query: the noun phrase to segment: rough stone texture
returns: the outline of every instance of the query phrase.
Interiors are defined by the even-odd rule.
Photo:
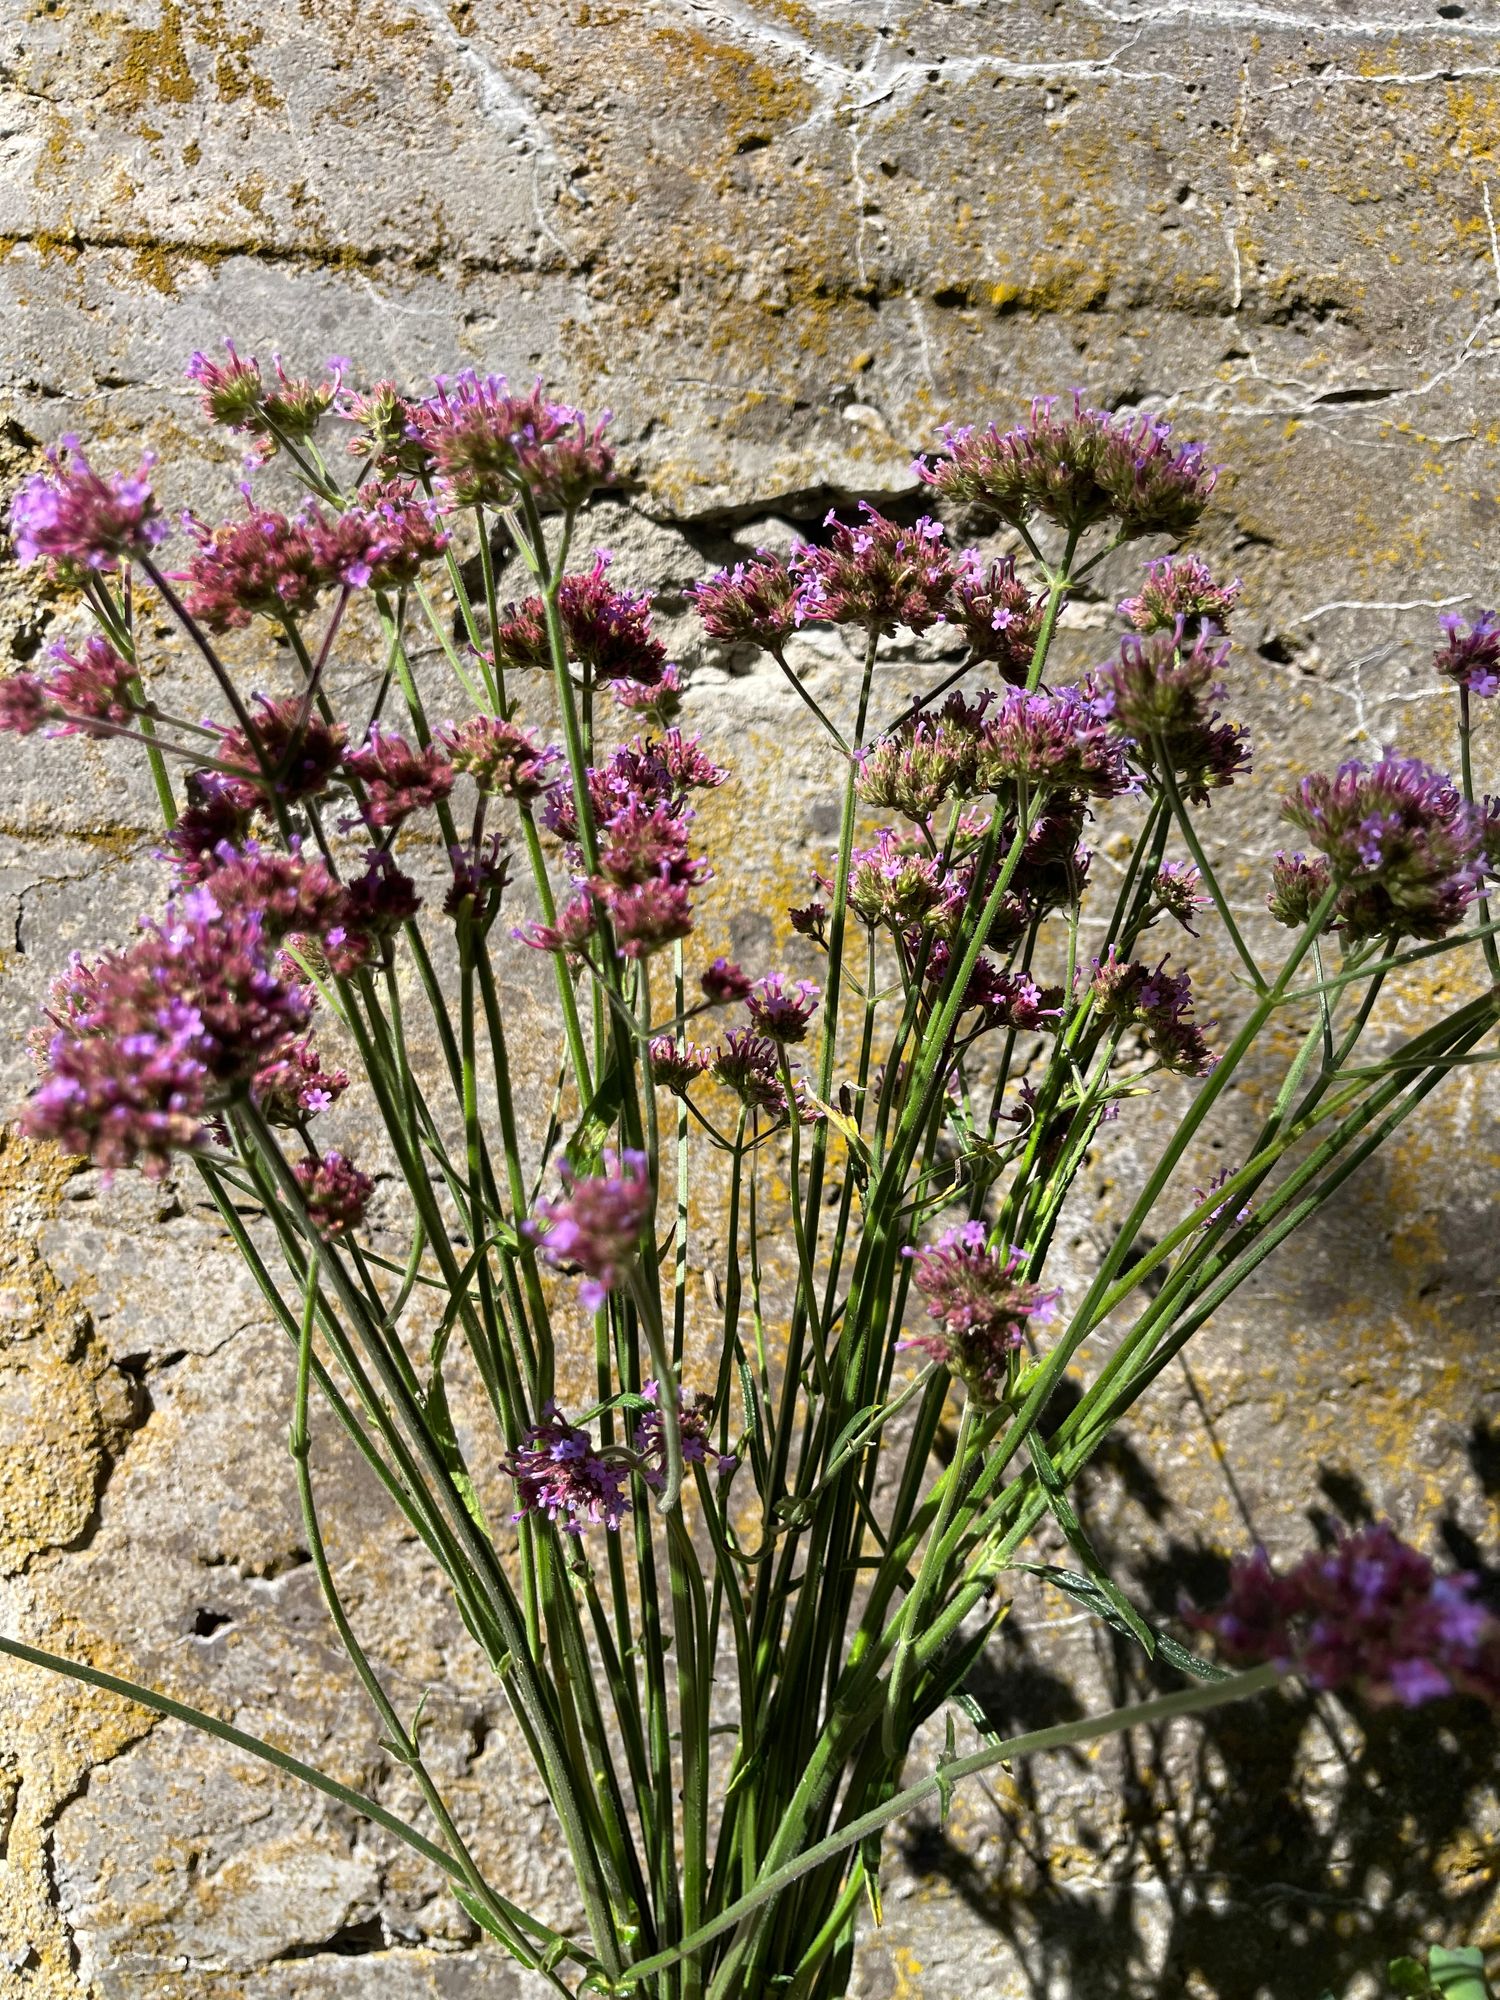
[[[1231,467],[1204,541],[1246,584],[1235,702],[1257,738],[1257,783],[1213,813],[1235,898],[1253,916],[1273,835],[1267,800],[1288,773],[1389,739],[1448,758],[1448,716],[1424,669],[1434,608],[1495,592],[1500,20],[1483,1],[995,0],[363,0],[13,2],[0,23],[0,342],[7,399],[0,472],[11,483],[45,439],[76,429],[124,455],[144,433],[176,498],[202,494],[180,361],[221,334],[412,377],[471,360],[612,402],[640,487],[596,524],[627,580],[678,589],[728,545],[782,539],[837,497],[909,494],[909,457],[943,419],[1014,413],[1035,388],[1164,405]],[[327,1633],[300,1547],[284,1441],[288,1360],[192,1185],[105,1187],[9,1142],[0,1157],[0,1568],[6,1628],[172,1688],[400,1799]],[[885,1920],[861,1956],[861,2000],[1180,1993],[1229,1999],[1371,1994],[1379,1962],[1424,1937],[1498,1943],[1496,1798],[1484,1739],[1395,1721],[1373,1730],[1350,1777],[1354,1724],[1331,1706],[1268,1711],[1011,1774],[892,1842]],[[1203,1336],[1093,1484],[1090,1524],[1160,1612],[1213,1549],[1306,1541],[1308,1512],[1388,1511],[1464,1560],[1495,1541],[1495,1104],[1471,1073]],[[135,1711],[13,1670],[0,1675],[0,1993],[32,2000],[404,2000],[521,1994],[424,1870],[265,1772]],[[25,1083],[20,1038],[63,951],[122,937],[151,886],[149,791],[113,752],[9,747],[0,815],[0,1068],[10,1097]],[[407,1705],[428,1685],[435,1756],[509,1891],[567,1914],[546,1806],[428,1573],[331,1447],[318,1470],[348,1494],[334,1550],[352,1601],[402,1605],[371,1634]],[[727,876],[707,923],[749,956],[770,927],[735,910],[737,882],[780,904],[828,848],[827,763],[779,679],[703,656],[684,621],[668,621],[694,677],[689,718],[732,752],[741,783],[708,817]],[[988,1707],[1022,1727],[1137,1685],[1122,1653],[1063,1605],[1024,1598],[994,1656]],[[1100,1167],[1064,1257],[1085,1269],[1147,1142],[1127,1135]],[[23,660],[69,611],[12,570],[0,582],[9,648]],[[1068,655],[1086,664],[1129,568],[1116,562],[1069,615]],[[848,690],[838,642],[810,639],[805,664],[821,696]],[[1446,994],[1442,974],[1399,997],[1410,1018]],[[893,701],[925,681],[917,656],[891,673]],[[1228,1158],[1253,1105],[1217,1136]]]

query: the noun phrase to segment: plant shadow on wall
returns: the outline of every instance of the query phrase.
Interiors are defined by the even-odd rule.
[[[946,519],[858,510],[782,556],[763,552],[694,586],[693,608],[710,639],[765,654],[821,732],[818,776],[834,778],[827,877],[787,919],[782,968],[748,970],[702,949],[705,801],[734,776],[676,724],[686,690],[640,594],[575,548],[615,462],[601,423],[493,376],[440,379],[431,398],[265,374],[233,349],[191,366],[209,418],[252,443],[252,467],[303,492],[293,515],[257,496],[217,525],[186,518],[175,558],[150,471],[101,473],[66,439],[13,503],[16,553],[74,584],[97,629],[0,683],[0,728],[133,746],[163,815],[163,903],[127,948],[69,964],[51,990],[25,1129],[109,1170],[195,1170],[297,1363],[288,1443],[312,1581],[422,1822],[171,1695],[0,1635],[0,1654],[136,1700],[295,1776],[421,1855],[492,1944],[568,2000],[844,2000],[887,1826],[971,1779],[1013,1768],[1041,1806],[1091,1746],[1256,1701],[1255,1718],[1125,1769],[1117,1863],[1232,1871],[1241,1815],[1282,1817],[1236,1793],[1248,1742],[1284,1783],[1320,1724],[1276,1703],[1280,1681],[1421,1718],[1430,1755],[1456,1698],[1500,1706],[1500,1628],[1475,1575],[1441,1570],[1382,1521],[1362,1518],[1280,1571],[1254,1538],[1206,1592],[1196,1537],[1144,1564],[1089,1518],[1112,1480],[1170,1533],[1169,1502],[1119,1428],[1196,1335],[1452,1077],[1495,1060],[1500,803],[1475,792],[1472,703],[1500,693],[1500,618],[1450,616],[1432,667],[1454,708],[1458,776],[1392,752],[1303,778],[1280,808],[1309,850],[1275,855],[1262,935],[1247,936],[1199,834],[1203,811],[1249,771],[1246,732],[1221,716],[1239,588],[1188,554],[1147,564],[1113,655],[1077,686],[1046,677],[1062,606],[1125,543],[1180,540],[1204,514],[1218,475],[1161,420],[1039,399],[1020,428],[953,431],[915,471]],[[411,1528],[524,1742],[576,1891],[578,1919],[540,1917],[487,1876],[364,1627],[403,1609],[346,1598],[322,1525],[350,1501],[313,1449],[337,1426]],[[1122,1636],[1088,1710],[1034,1673],[986,1664],[1012,1601],[1040,1591]],[[1406,1737],[1381,1722],[1368,1765],[1337,1741],[1350,1803],[1289,1813],[1283,1844],[1335,1903],[1364,1798]],[[884,645],[940,627],[961,635],[963,658],[903,709],[878,670]],[[1066,1247],[1117,1124],[1130,1205],[1080,1271]],[[1177,956],[1205,925],[1234,971],[1225,1024],[1204,1020]],[[1008,525],[1014,554],[953,547],[947,524],[978,510]],[[555,997],[553,1054],[515,1016],[539,965]],[[844,684],[797,647],[807,625],[848,634]],[[996,1916],[1051,1911],[1061,1859]],[[533,592],[502,602],[496,548],[513,549]],[[1355,1515],[1358,1489],[1335,1467],[1324,1492]],[[690,1282],[707,1243],[717,1285]],[[1094,825],[1119,865],[1095,869]]]
[[[1309,1691],[1272,1709],[1217,1710],[1193,1730],[1147,1728],[1116,1740],[1100,1761],[1064,1752],[988,1780],[959,1832],[928,1810],[898,1830],[893,1846],[918,1883],[941,1884],[1007,1944],[1007,1966],[1037,2000],[1061,1991],[1114,2000],[1188,1991],[1213,2000],[1311,2000],[1356,1990],[1385,1993],[1384,1968],[1422,1942],[1474,1938],[1494,1899],[1495,1743],[1493,1715],[1479,1702],[1455,1697],[1414,1713]],[[1108,1462],[1074,1499],[1103,1563],[1164,1626],[1185,1599],[1212,1603],[1223,1595],[1230,1564],[1186,1524],[1124,1435],[1115,1433]],[[1075,1650],[1052,1647],[1021,1605],[971,1674],[967,1687],[992,1731],[1006,1737],[1070,1722],[1082,1714]],[[1089,1630],[1094,1679],[1119,1706],[1173,1686],[1171,1667],[1146,1661],[1131,1638],[1094,1621]],[[1358,1477],[1325,1465],[1309,1520],[1324,1546],[1371,1523],[1374,1513]],[[1486,1566],[1468,1531],[1448,1512],[1436,1526],[1451,1555],[1479,1577],[1486,1601],[1500,1606],[1500,1572]],[[1488,1498],[1500,1491],[1500,1452],[1494,1430],[1478,1423],[1469,1442],[1473,1477]]]

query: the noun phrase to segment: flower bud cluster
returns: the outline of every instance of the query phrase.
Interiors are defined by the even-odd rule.
[[[1189,644],[1186,624],[1179,620],[1171,629],[1123,639],[1118,658],[1097,670],[1095,695],[1101,710],[1109,716],[1147,772],[1171,771],[1187,798],[1199,803],[1249,769],[1249,747],[1242,729],[1220,721],[1204,700],[1220,695],[1219,677],[1228,659],[1229,647],[1212,626],[1202,626]]]
[[[1026,423],[1003,434],[995,425],[945,431],[943,454],[934,460],[917,460],[917,475],[951,500],[985,506],[1009,521],[1021,523],[1040,512],[1074,534],[1110,516],[1128,537],[1154,533],[1182,535],[1198,521],[1215,486],[1218,471],[1207,466],[1202,445],[1172,445],[1172,425],[1150,415],[1122,416],[1087,407],[1076,391],[1071,408],[1059,411],[1057,397],[1036,399]]]

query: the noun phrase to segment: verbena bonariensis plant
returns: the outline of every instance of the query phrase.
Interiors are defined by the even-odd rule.
[[[1031,567],[954,548],[939,521],[829,516],[825,540],[748,560],[696,587],[706,634],[767,652],[829,736],[841,794],[837,851],[817,898],[789,913],[800,971],[694,960],[694,903],[707,876],[690,801],[730,776],[670,721],[681,692],[645,598],[617,587],[605,555],[568,567],[590,495],[613,478],[603,424],[491,377],[442,379],[431,397],[266,376],[234,352],[191,363],[208,414],[306,486],[301,512],[247,504],[217,526],[187,519],[174,562],[148,472],[101,473],[68,441],[13,502],[15,551],[77,586],[98,631],[0,686],[5,728],[128,740],[147,758],[166,822],[164,906],[128,948],[71,963],[52,992],[25,1129],[110,1169],[192,1163],[298,1355],[290,1442],[309,1548],[339,1640],[432,1816],[425,1833],[290,1756],[171,1699],[6,1638],[0,1648],[190,1720],[361,1810],[440,1867],[478,1926],[557,1992],[826,2000],[847,1990],[859,1906],[878,1901],[880,1830],[897,1814],[999,1761],[1259,1693],[1285,1672],[1377,1702],[1500,1696],[1500,1625],[1380,1524],[1277,1574],[1253,1553],[1209,1627],[1233,1672],[1150,1628],[1091,1548],[1068,1492],[1115,1425],[1221,1304],[1492,1034],[1498,953],[1485,888],[1500,861],[1500,806],[1474,792],[1470,705],[1500,687],[1500,619],[1449,620],[1435,668],[1456,686],[1460,782],[1394,752],[1306,778],[1280,807],[1302,847],[1276,857],[1268,903],[1290,940],[1274,966],[1244,936],[1198,835],[1199,815],[1249,768],[1245,734],[1217,713],[1237,592],[1191,555],[1148,563],[1115,655],[1079,686],[1050,684],[1046,666],[1064,599],[1123,541],[1182,537],[1208,505],[1216,474],[1162,422],[1041,401],[1017,430],[955,430],[916,470],[940,509],[998,517]],[[308,1461],[313,1389],[430,1552],[529,1746],[575,1871],[582,1924],[557,1930],[486,1880],[349,1618],[327,1559]],[[1020,1570],[1034,1569],[1134,1638],[1186,1684],[1139,1706],[998,1742],[965,1689]],[[1060,1215],[1102,1128],[1157,1075],[1189,1079],[1147,1133],[1153,1160],[1080,1297],[1047,1282]],[[1241,1019],[1216,1040],[1152,932],[1218,926],[1242,979]],[[1483,959],[1479,995],[1397,1042],[1378,1004],[1408,966],[1458,949]],[[879,713],[881,642],[943,625],[967,646],[962,665],[905,714]],[[353,1075],[379,1121],[404,1208],[376,1230],[371,1171],[315,1135]],[[709,1341],[688,1306],[690,1191],[705,1166],[724,1190],[721,1329]],[[561,1058],[519,1074],[498,970],[506,960],[553,979]],[[150,593],[201,659],[214,708],[204,721],[167,712],[139,608]],[[1240,1161],[1188,1196],[1189,1154],[1217,1111],[1272,1074],[1271,1104]],[[791,637],[806,623],[849,627],[863,665],[827,713],[798,677]],[[913,1732],[955,1706],[980,1725],[981,1747],[909,1780]],[[558,1407],[557,1342],[592,1326],[594,1407]],[[443,1364],[466,1348],[492,1428],[459,1444]],[[1083,835],[1101,815],[1130,830],[1118,884],[1100,890]],[[246,627],[269,642],[263,691],[229,661]],[[424,902],[410,872],[437,830],[451,865]],[[333,703],[348,647],[366,647],[362,706]],[[1049,1516],[1078,1567],[1022,1561]],[[495,551],[511,546],[532,594],[501,603]],[[409,1058],[413,1007],[437,1039],[430,1070]],[[1052,1394],[1071,1365],[1084,1386],[1064,1415]]]

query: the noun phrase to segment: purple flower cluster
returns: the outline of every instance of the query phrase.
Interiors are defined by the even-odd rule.
[[[1044,617],[1045,596],[1029,591],[1017,576],[1014,556],[1004,556],[986,566],[975,551],[967,551],[959,560],[946,617],[967,638],[972,664],[993,664],[1008,684],[1025,686]]]
[[[602,1457],[586,1430],[569,1424],[551,1401],[542,1409],[542,1423],[529,1429],[521,1446],[503,1460],[504,1468],[516,1482],[519,1504],[513,1520],[535,1513],[544,1514],[558,1529],[578,1536],[591,1524],[617,1530],[631,1509],[627,1471],[623,1463]]]
[[[964,1011],[978,1010],[982,1016],[981,1028],[985,1031],[1003,1027],[1031,1033],[1054,1026],[1060,1021],[1064,995],[1061,987],[1039,987],[1027,973],[1015,973],[998,968],[988,957],[980,956],[963,995]],[[947,970],[945,952],[940,970]]]
[[[692,586],[687,594],[694,603],[705,631],[711,636],[732,643],[750,643],[777,655],[806,615],[801,581],[782,559],[765,550],[758,550],[752,559],[720,571]]]
[[[1163,862],[1158,868],[1151,884],[1152,901],[1157,912],[1172,916],[1191,935],[1197,935],[1192,922],[1193,916],[1211,906],[1212,899],[1201,892],[1202,877],[1195,864],[1173,860]]]
[[[1013,559],[1004,558],[985,565],[975,552],[959,557],[947,546],[943,525],[925,516],[906,527],[861,501],[859,521],[842,522],[835,510],[826,515],[827,541],[797,544],[786,559],[763,551],[696,584],[689,593],[708,635],[729,642],[751,643],[778,655],[797,628],[808,622],[841,624],[888,636],[901,627],[919,634],[946,620],[967,638],[974,662],[994,663],[1007,680],[1024,682],[1041,622],[1043,603],[1017,579]]]
[[[438,527],[430,505],[406,484],[367,489],[359,503],[330,518],[312,503],[295,517],[248,502],[246,514],[211,527],[186,515],[184,521],[198,548],[174,581],[183,584],[187,611],[216,634],[242,628],[257,615],[280,619],[307,614],[327,588],[403,588],[446,548],[451,537]]]
[[[339,769],[345,748],[344,726],[326,722],[305,698],[296,697],[273,699],[257,695],[252,718],[256,744],[239,727],[223,729],[216,752],[217,762],[230,767],[230,773],[204,774],[200,785],[199,802],[214,800],[214,810],[221,810],[224,798],[246,814],[264,804],[269,785],[287,804],[318,797],[325,793]],[[267,779],[255,751],[257,743],[272,776]],[[216,780],[222,799],[217,798],[209,780]]]
[[[1167,972],[1165,959],[1155,969],[1133,962],[1120,960],[1113,945],[1103,959],[1095,959],[1091,989],[1098,1011],[1107,1019],[1138,1028],[1151,1051],[1169,1071],[1188,1076],[1205,1076],[1217,1060],[1204,1037],[1203,1026],[1190,1017],[1193,1003],[1189,974]]]
[[[375,727],[362,747],[344,752],[341,769],[364,789],[361,817],[373,828],[397,827],[414,812],[430,808],[451,794],[456,776],[442,744],[435,742],[423,747],[412,747],[400,735]]]
[[[49,720],[56,725],[48,734],[103,736],[129,725],[136,713],[135,670],[102,636],[94,635],[84,641],[80,654],[71,653],[61,642],[49,649],[51,658],[58,663],[46,676],[20,671],[0,680],[0,733],[29,734]]]
[[[955,696],[942,711],[918,713],[857,755],[856,786],[860,797],[871,805],[899,812],[911,820],[926,824],[949,796],[967,797],[975,790],[980,736],[979,720],[992,697],[985,694],[971,706]]]
[[[566,574],[559,587],[558,608],[568,656],[600,680],[631,683],[643,689],[659,686],[667,669],[665,647],[652,634],[652,596],[618,589],[608,581],[612,552],[600,549],[589,571]],[[494,636],[494,658],[503,667],[519,669],[550,669],[552,664],[543,599],[535,596],[505,606]]]
[[[578,1177],[566,1164],[561,1169],[566,1191],[562,1198],[541,1205],[535,1218],[522,1226],[554,1268],[579,1270],[585,1278],[579,1289],[580,1302],[589,1312],[600,1310],[609,1294],[619,1289],[640,1251],[642,1234],[649,1223],[655,1199],[645,1154],[628,1148],[621,1154],[605,1152],[603,1174]]]
[[[1301,1676],[1316,1689],[1354,1692],[1373,1704],[1411,1706],[1463,1693],[1500,1707],[1500,1622],[1476,1600],[1477,1579],[1465,1573],[1439,1575],[1428,1559],[1402,1541],[1388,1523],[1378,1522],[1340,1539],[1330,1551],[1309,1553],[1289,1573],[1277,1574],[1262,1548],[1233,1566],[1227,1599],[1213,1612],[1191,1614],[1192,1622],[1211,1633],[1227,1659],[1240,1666],[1268,1663]]]
[[[701,987],[710,1004],[730,1004],[746,1000],[750,993],[753,982],[738,964],[721,956],[717,958],[705,969],[700,978]]]
[[[504,377],[465,371],[452,378],[437,378],[435,396],[408,409],[408,435],[420,446],[432,477],[454,505],[504,507],[514,503],[523,485],[541,507],[576,508],[613,474],[613,453],[603,441],[608,413],[591,428],[582,411],[548,400],[539,381],[527,393],[512,394]]]
[[[1500,692],[1500,613],[1480,610],[1470,622],[1455,614],[1445,614],[1438,620],[1446,635],[1446,643],[1434,652],[1434,663],[1439,673],[1474,695],[1487,698]]]
[[[347,448],[350,455],[362,459],[381,476],[420,475],[428,470],[428,456],[421,442],[413,435],[414,404],[393,381],[383,379],[364,392],[346,391],[335,404],[335,416],[354,427]]]
[[[327,520],[316,506],[307,509],[306,522],[316,567],[323,578],[350,588],[404,589],[416,582],[423,568],[446,550],[452,537],[438,526],[432,506],[410,483],[393,481],[382,487],[365,487],[357,504]]]
[[[122,557],[148,555],[167,535],[170,527],[160,513],[148,476],[154,460],[145,455],[135,473],[98,473],[92,467],[74,436],[68,436],[46,454],[49,470],[35,474],[23,484],[12,501],[9,518],[10,532],[17,560],[24,565],[43,559],[57,576],[116,570]]]
[[[978,740],[977,788],[996,795],[1024,791],[1033,797],[1059,791],[1072,791],[1100,798],[1116,797],[1130,786],[1121,750],[1109,728],[1110,709],[1087,691],[1066,687],[1028,693],[1019,688],[1009,688],[984,723]]]
[[[1061,1295],[1057,1290],[1043,1290],[1018,1275],[1026,1259],[1016,1246],[1005,1252],[989,1247],[984,1224],[972,1221],[945,1231],[935,1245],[905,1251],[913,1261],[913,1280],[939,1330],[906,1338],[900,1345],[924,1352],[959,1376],[979,1404],[992,1407],[1003,1396],[1009,1356],[1022,1344],[1028,1321],[1048,1318]]]
[[[756,980],[745,1000],[753,1034],[764,1037],[781,1046],[797,1043],[805,1039],[809,1023],[819,1003],[820,991],[816,984],[805,979],[789,983],[778,973]]]
[[[160,924],[147,925],[137,944],[89,964],[76,956],[53,990],[49,1012],[54,1030],[41,1049],[41,1081],[23,1116],[25,1130],[110,1169],[138,1162],[154,1178],[165,1172],[170,1151],[201,1144],[214,1111],[251,1083],[272,1052],[304,1029],[312,1012],[312,994],[278,968],[267,927],[258,912],[221,910],[212,895],[199,888],[183,896]]]
[[[871,846],[852,850],[848,886],[848,906],[862,921],[903,934],[916,927],[929,926],[938,931],[949,929],[966,901],[967,877],[960,871],[947,869],[940,859],[926,852],[888,826],[879,830]]]
[[[561,753],[556,747],[544,747],[523,727],[506,719],[480,714],[442,732],[439,741],[452,769],[472,777],[481,794],[498,794],[526,804],[542,795],[555,781],[554,767],[561,761]]]
[[[732,1029],[710,1053],[709,1073],[735,1095],[747,1108],[766,1110],[777,1116],[787,1112],[786,1094],[781,1084],[777,1043],[746,1030]]]
[[[1310,774],[1283,803],[1283,814],[1319,849],[1320,859],[1278,854],[1268,906],[1280,922],[1304,924],[1331,882],[1340,885],[1331,920],[1350,941],[1386,936],[1441,937],[1463,918],[1486,873],[1486,824],[1484,814],[1468,804],[1449,778],[1417,759],[1403,759],[1388,751],[1373,766],[1350,760],[1334,774]]]
[[[659,738],[636,737],[616,750],[603,766],[587,772],[598,855],[598,873],[574,876],[574,894],[556,923],[515,933],[539,949],[577,951],[593,931],[599,910],[608,915],[618,947],[628,958],[641,958],[690,933],[693,921],[691,891],[709,877],[708,863],[688,852],[692,816],[685,799],[692,790],[716,788],[728,774],[704,755],[696,738],[685,738],[674,728]],[[571,859],[581,869],[576,803],[570,781],[561,780],[549,791],[543,817],[550,830],[574,845]]]
[[[957,571],[941,524],[924,516],[906,528],[861,501],[859,523],[843,523],[831,510],[824,523],[832,531],[826,545],[799,544],[791,563],[801,585],[803,620],[857,626],[870,634],[892,635],[899,626],[920,634],[944,618]]]
[[[1184,640],[1196,640],[1206,624],[1222,633],[1238,601],[1241,585],[1238,578],[1223,587],[1216,582],[1205,561],[1192,554],[1160,558],[1147,564],[1138,593],[1119,602],[1118,612],[1137,633],[1145,635],[1181,629]]]
[[[319,561],[308,521],[248,503],[245,517],[227,520],[211,528],[187,515],[183,521],[198,546],[186,569],[173,573],[173,580],[184,585],[184,600],[189,614],[216,634],[244,627],[258,614],[278,619],[303,615],[312,609],[330,580]]]
[[[652,1074],[657,1085],[675,1095],[685,1097],[693,1084],[708,1069],[711,1058],[709,1051],[687,1040],[680,1043],[671,1035],[652,1037],[649,1046]]]
[[[338,1151],[330,1151],[320,1156],[297,1161],[293,1168],[311,1224],[324,1239],[335,1239],[351,1232],[362,1222],[375,1184]]]
[[[1130,537],[1158,532],[1181,536],[1199,520],[1215,485],[1218,471],[1207,466],[1202,445],[1172,445],[1172,425],[1157,417],[1115,415],[1086,406],[1075,391],[1071,410],[1059,411],[1057,397],[1036,399],[1026,423],[1002,434],[997,427],[950,429],[944,433],[943,454],[934,461],[917,460],[917,475],[949,499],[986,506],[1005,519],[1018,523],[1038,511],[1074,533],[1112,515]]]
[[[319,382],[287,376],[280,354],[273,355],[274,385],[267,386],[256,358],[244,359],[237,352],[232,339],[224,339],[228,360],[217,363],[200,351],[192,354],[185,373],[200,388],[203,413],[212,421],[233,432],[247,434],[258,440],[253,458],[262,463],[276,452],[282,439],[297,444],[311,437],[338,394],[350,362],[339,356],[327,361],[328,379]]]
[[[312,1043],[304,1037],[294,1038],[279,1046],[251,1079],[251,1095],[267,1119],[274,1124],[299,1125],[307,1118],[329,1108],[349,1086],[349,1075],[340,1068],[328,1068]]]
[[[711,1403],[690,1390],[678,1389],[679,1425],[683,1461],[689,1464],[712,1464],[719,1477],[726,1477],[738,1467],[737,1456],[710,1450],[708,1428],[712,1413]],[[635,1451],[643,1458],[642,1477],[654,1491],[664,1485],[666,1453],[658,1383],[650,1378],[643,1385],[643,1394],[654,1407],[643,1413],[635,1424],[632,1441]]]
[[[1189,799],[1205,804],[1212,789],[1222,788],[1249,769],[1249,746],[1243,731],[1205,707],[1205,698],[1222,694],[1218,682],[1230,649],[1212,626],[1203,626],[1189,644],[1187,628],[1181,620],[1169,631],[1161,630],[1123,640],[1118,658],[1098,669],[1097,699],[1148,772],[1170,768]]]

